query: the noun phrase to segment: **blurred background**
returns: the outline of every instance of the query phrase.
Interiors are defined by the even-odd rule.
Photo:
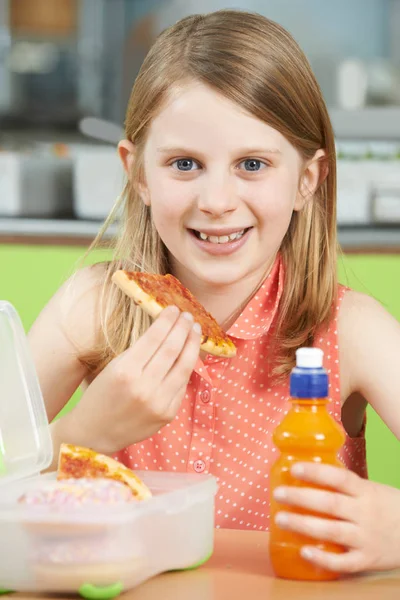
[[[338,265],[341,281],[374,296],[400,320],[400,0],[200,0],[14,0],[0,0],[0,299],[10,300],[18,310],[27,329],[64,279],[72,272],[123,188],[124,178],[116,153],[116,144],[123,135],[124,113],[131,88],[144,58],[159,32],[187,14],[227,8],[240,8],[258,12],[280,23],[292,33],[307,54],[325,95],[336,135],[338,162],[338,231],[343,253]],[[367,432],[371,477],[400,487],[400,455],[398,442],[370,409]],[[109,257],[106,249],[93,252],[90,262]],[[78,392],[69,406],[80,399]]]
[[[0,0],[0,218],[63,219],[63,223],[41,223],[1,220],[1,233],[33,232],[45,226],[56,235],[92,235],[111,207],[121,188],[122,172],[114,149],[122,134],[125,110],[132,85],[145,55],[159,32],[180,18],[199,10],[197,0]],[[201,0],[201,10],[205,12],[227,7],[236,7],[260,12],[284,25],[300,43],[311,62],[329,107],[336,135],[339,160],[338,222],[341,227],[352,226],[352,231],[343,230],[342,239],[349,245],[371,239],[388,244],[397,237],[400,213],[400,0],[229,0]],[[378,239],[370,229],[368,238],[354,227],[386,228]]]

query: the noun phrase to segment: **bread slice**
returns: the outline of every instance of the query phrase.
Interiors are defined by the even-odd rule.
[[[59,481],[72,478],[76,479],[83,478],[103,478],[110,479],[121,482],[128,486],[136,500],[146,500],[152,496],[151,492],[134,472],[117,461],[105,455],[97,453],[90,449],[78,446],[62,443],[60,449],[57,478]]]
[[[212,355],[231,358],[236,355],[236,348],[233,342],[222,329],[215,320],[196,299],[187,288],[182,285],[180,281],[170,274],[161,275],[122,270],[117,270],[112,277],[112,281],[128,296],[148,314],[153,318],[157,317],[163,309],[170,305],[175,305],[183,312],[190,312],[196,321],[201,325],[202,331],[201,349]]]

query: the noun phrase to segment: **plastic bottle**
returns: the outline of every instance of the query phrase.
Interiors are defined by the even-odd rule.
[[[299,550],[305,545],[312,545],[330,552],[344,552],[342,547],[279,528],[275,522],[275,515],[280,510],[305,514],[315,514],[303,509],[278,503],[273,497],[273,491],[280,485],[311,486],[293,478],[290,473],[291,467],[297,462],[313,462],[324,463],[344,467],[336,455],[346,439],[343,430],[327,411],[328,397],[328,376],[323,366],[323,351],[317,348],[302,348],[296,351],[296,366],[292,371],[290,378],[290,396],[291,408],[273,434],[274,442],[281,454],[271,469],[270,480],[271,507],[270,556],[274,573],[279,577],[297,580],[331,580],[339,577],[336,573],[316,567],[302,557]]]

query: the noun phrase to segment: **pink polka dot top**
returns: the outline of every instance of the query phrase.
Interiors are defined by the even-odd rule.
[[[175,419],[150,438],[118,452],[114,457],[133,470],[160,470],[215,475],[218,480],[219,487],[216,498],[216,528],[269,530],[269,471],[279,452],[272,441],[272,433],[289,409],[289,379],[278,384],[269,379],[267,363],[271,361],[272,328],[276,318],[284,280],[284,266],[279,255],[267,277],[228,332],[237,347],[237,354],[232,360],[207,355],[204,362],[199,359],[188,385],[186,395]],[[341,424],[341,413],[337,316],[346,289],[340,285],[335,315],[329,327],[315,338],[315,345],[324,351],[324,365],[329,374],[331,399],[328,409],[337,422]],[[365,437],[365,426],[357,438],[347,437],[339,456],[346,466],[363,477],[367,477]]]

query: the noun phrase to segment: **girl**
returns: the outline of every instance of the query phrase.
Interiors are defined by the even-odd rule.
[[[349,471],[315,465],[296,465],[296,476],[312,483],[328,484],[331,493],[305,488],[280,489],[275,493],[286,502],[325,513],[328,519],[278,514],[279,525],[346,545],[350,552],[337,557],[304,547],[305,556],[316,564],[343,572],[400,566],[400,491],[366,481],[365,410],[368,401],[399,437],[400,415],[395,398],[400,387],[400,326],[375,300],[339,286],[336,280],[336,234],[335,211],[336,175],[334,136],[322,95],[305,56],[290,35],[277,24],[255,14],[225,11],[187,17],[163,33],[149,52],[133,88],[126,117],[126,137],[118,149],[129,180],[103,231],[123,206],[121,228],[112,262],[80,270],[53,298],[33,326],[29,336],[49,416],[52,420],[81,384],[85,393],[76,408],[52,425],[55,456],[61,441],[87,446],[112,455],[132,468],[212,473],[220,480],[215,512],[217,527],[269,530],[269,469],[276,456],[271,434],[287,409],[288,379],[298,347],[313,344],[323,349],[330,376],[331,414],[345,427],[347,438],[341,456]],[[173,273],[187,286],[233,338],[238,350],[234,360],[199,355],[200,328],[190,314],[182,314],[174,307],[167,308],[153,324],[109,280],[117,268]]]

